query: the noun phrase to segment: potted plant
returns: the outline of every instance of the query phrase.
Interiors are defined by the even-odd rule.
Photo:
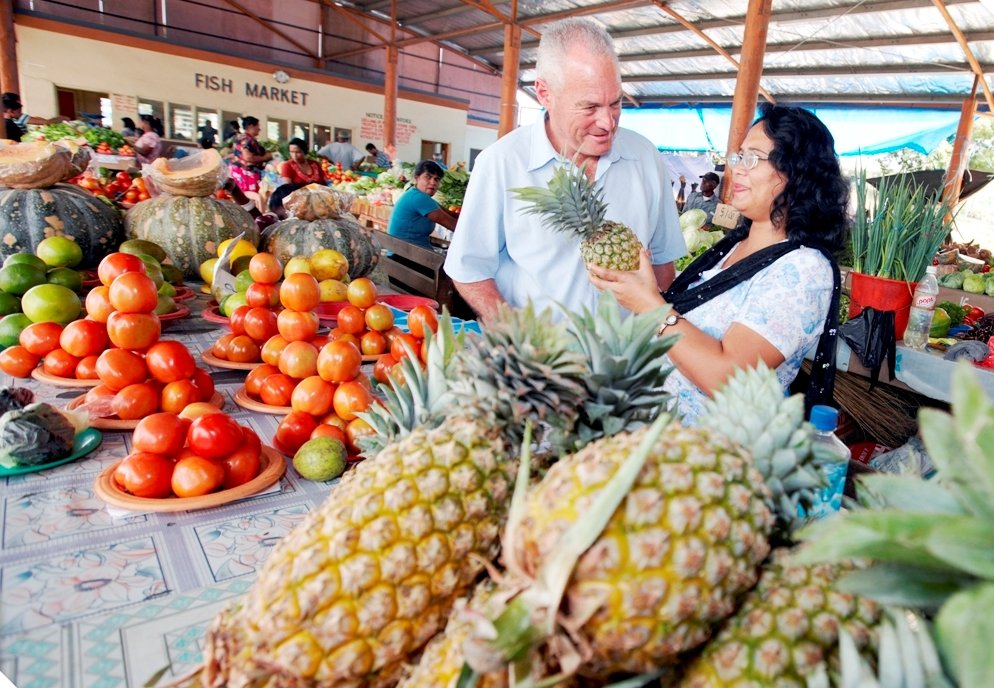
[[[895,311],[895,335],[900,340],[907,324],[912,297],[918,279],[924,276],[926,269],[949,234],[953,211],[947,201],[937,202],[925,187],[902,175],[883,178],[873,199],[868,200],[868,186],[865,171],[861,171],[857,178],[855,214],[851,234],[852,263],[850,297],[850,318],[858,315],[864,307]]]

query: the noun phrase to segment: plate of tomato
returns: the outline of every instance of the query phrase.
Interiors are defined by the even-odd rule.
[[[214,323],[225,324],[229,324],[229,318],[223,315],[220,310],[219,306],[215,304],[208,307],[203,310],[202,315],[204,319]]]
[[[40,382],[56,386],[76,388],[90,387],[94,387],[100,384],[100,379],[83,379],[58,376],[47,372],[40,365],[31,371],[31,377]]]
[[[132,430],[139,424],[139,419],[131,420],[123,420],[115,416],[109,416],[107,417],[91,417],[89,422],[92,427],[107,430]],[[85,403],[86,395],[84,394],[75,398],[66,405],[67,410],[75,410]],[[223,409],[225,402],[224,397],[219,392],[215,392],[209,402],[211,404],[219,409]]]
[[[236,370],[252,370],[263,364],[262,361],[248,362],[229,361],[224,359],[219,358],[210,351],[205,351],[201,354],[201,358],[205,364],[218,368]]]
[[[127,492],[118,485],[113,476],[120,462],[115,463],[100,473],[95,482],[95,493],[109,504],[124,509],[141,512],[170,512],[194,510],[216,507],[251,496],[273,485],[282,477],[286,470],[286,461],[280,453],[271,447],[263,445],[260,457],[260,473],[252,480],[228,489],[194,497],[174,497],[159,498],[139,497]]]
[[[75,461],[91,453],[101,444],[102,436],[100,431],[92,427],[87,428],[76,434],[73,442],[72,453],[65,457],[41,464],[28,466],[17,466],[10,468],[0,467],[0,477],[21,475],[49,469]]]
[[[288,415],[292,410],[291,406],[277,406],[265,403],[252,398],[248,393],[243,385],[234,393],[233,398],[236,404],[246,409],[254,411],[276,415]]]

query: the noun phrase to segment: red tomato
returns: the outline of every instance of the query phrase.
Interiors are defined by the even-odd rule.
[[[222,459],[221,463],[224,469],[223,489],[229,489],[251,481],[261,473],[261,445],[245,442],[237,450]]]
[[[128,172],[122,170],[115,174],[115,180],[127,186],[126,188],[131,185],[132,179]]]
[[[30,376],[31,372],[37,365],[40,359],[37,355],[31,353],[23,346],[18,345],[4,349],[0,354],[0,370],[9,375],[20,378],[26,378]]]
[[[388,373],[398,361],[389,353],[381,356],[374,365],[373,372],[374,379],[383,384],[391,384]]]
[[[360,335],[366,329],[365,314],[361,309],[353,305],[346,305],[340,309],[336,317],[337,325],[337,329],[346,334]]]
[[[278,365],[280,372],[294,379],[301,380],[317,373],[318,350],[311,343],[304,341],[291,341],[280,353]]]
[[[409,355],[415,359],[419,359],[420,347],[420,342],[411,335],[407,333],[401,333],[395,337],[391,343],[390,348],[391,355],[399,361],[402,358]]]
[[[242,444],[243,438],[241,427],[234,419],[223,413],[202,416],[193,421],[188,431],[187,440],[190,448],[199,455],[208,458],[220,458],[233,452]]]
[[[293,273],[286,277],[279,288],[279,300],[286,308],[296,311],[312,311],[320,301],[320,289],[317,279],[307,273]]]
[[[254,447],[257,452],[261,453],[262,449],[262,444],[257,434],[250,428],[246,426],[241,426],[243,435],[243,440],[242,447],[249,446]]]
[[[109,316],[115,309],[111,304],[109,298],[109,287],[102,285],[91,288],[87,295],[84,303],[87,316],[97,321],[106,323]]]
[[[110,285],[108,295],[110,303],[115,310],[125,313],[150,313],[154,311],[158,302],[157,288],[154,281],[144,273],[134,272],[127,272],[117,276]]]
[[[280,372],[276,366],[268,364],[263,364],[256,367],[247,374],[245,381],[245,390],[248,395],[254,398],[259,398],[263,382],[269,376]]]
[[[347,290],[347,300],[352,304],[360,308],[367,308],[371,306],[376,302],[377,296],[377,290],[375,285],[369,278],[357,278],[349,283]]]
[[[137,256],[130,254],[117,252],[109,254],[102,259],[98,266],[97,272],[100,282],[105,286],[110,287],[116,277],[127,272],[137,272],[143,274],[148,274],[144,262]]]
[[[394,316],[389,307],[381,303],[376,303],[365,310],[364,317],[365,325],[371,330],[379,332],[385,331],[394,326]]]
[[[415,337],[423,339],[426,332],[430,330],[433,333],[437,332],[438,324],[437,314],[430,308],[423,305],[418,305],[409,312],[407,322],[409,333]]]
[[[341,383],[354,379],[360,372],[362,361],[362,355],[356,345],[347,341],[337,340],[328,343],[321,350],[317,358],[317,374],[327,382]]]
[[[365,356],[380,355],[386,352],[387,348],[386,340],[384,336],[381,332],[374,330],[370,330],[362,335],[360,342],[361,353]]]
[[[277,321],[278,333],[288,341],[309,341],[317,334],[319,323],[318,316],[312,311],[300,311],[285,309],[278,314]]]
[[[137,497],[148,498],[166,498],[172,494],[171,479],[174,469],[174,464],[172,460],[160,454],[136,451],[120,462],[114,472],[114,480],[118,486]]]
[[[171,478],[171,490],[179,498],[202,496],[215,490],[223,484],[225,473],[223,465],[208,458],[195,454],[186,456],[176,462]],[[201,418],[210,418],[225,415],[215,414],[211,416],[204,416]]]
[[[115,414],[122,420],[137,420],[157,411],[159,403],[159,392],[153,385],[146,383],[129,385],[116,393],[112,402],[112,408]]]
[[[277,316],[272,310],[262,307],[247,307],[248,309],[244,317],[244,330],[247,335],[258,342],[267,342],[270,338],[278,333]]]
[[[74,356],[61,348],[54,350],[45,356],[42,367],[45,372],[58,377],[71,378],[75,378],[75,371],[81,358]]]
[[[233,333],[228,333],[221,336],[213,345],[211,351],[214,356],[223,360],[228,360],[228,350],[230,343],[237,335]]]
[[[190,379],[182,379],[167,384],[162,388],[160,405],[163,411],[178,414],[189,405],[202,400],[200,389]]]
[[[59,339],[59,343],[62,349],[76,357],[81,358],[92,355],[98,355],[106,349],[109,343],[106,325],[98,321],[82,319],[74,321],[67,324],[62,331]]]
[[[242,305],[235,309],[229,318],[228,324],[232,333],[236,335],[246,334],[245,325],[245,318],[247,313],[253,309],[247,305]]]
[[[333,402],[334,411],[339,417],[348,422],[356,418],[356,414],[367,410],[372,400],[372,396],[368,389],[360,382],[355,380],[341,383],[334,393]]]
[[[262,347],[260,354],[262,362],[272,366],[277,366],[279,361],[279,355],[282,350],[289,342],[281,336],[277,334],[269,338]]]
[[[331,424],[320,423],[314,430],[309,438],[310,439],[314,439],[318,437],[332,437],[339,440],[344,444],[347,444],[347,438],[345,432],[340,428]]]
[[[228,343],[227,350],[228,360],[234,362],[256,362],[261,360],[261,352],[258,342],[248,335],[237,335]]]
[[[291,396],[291,406],[294,411],[301,411],[314,416],[324,416],[332,410],[335,386],[315,374],[300,381],[294,389]]]
[[[144,359],[136,353],[122,349],[108,349],[98,356],[96,364],[97,377],[102,383],[115,392],[119,391],[130,385],[144,382],[148,377],[148,371]]]
[[[265,378],[260,389],[260,398],[264,404],[283,407],[290,405],[293,390],[296,385],[296,381],[280,372]]]
[[[246,304],[251,307],[276,308],[280,302],[280,289],[276,284],[257,283],[250,284],[246,291]]]
[[[327,337],[328,341],[348,341],[354,344],[358,347],[360,344],[359,338],[354,334],[343,332],[340,328],[336,327],[329,331]]]
[[[158,315],[143,313],[130,313],[114,312],[107,319],[107,332],[111,343],[120,348],[136,351],[145,350],[159,339],[161,327]]]
[[[81,379],[94,380],[99,379],[96,370],[96,364],[98,356],[93,355],[82,358],[76,366],[75,375],[77,379]]]
[[[163,412],[150,414],[141,419],[133,431],[132,440],[133,451],[149,452],[169,456],[177,454],[183,449],[190,420],[181,417],[173,413]]]
[[[255,283],[266,284],[275,284],[281,279],[283,271],[283,267],[279,260],[273,255],[265,252],[261,252],[252,256],[250,260],[248,269],[251,276]]]
[[[304,443],[309,439],[311,434],[317,426],[317,421],[309,414],[299,411],[293,411],[283,417],[276,431],[275,441],[281,450],[290,455],[295,454]]]
[[[155,343],[147,350],[145,358],[150,374],[157,382],[168,383],[191,378],[196,370],[196,363],[193,357],[185,345],[177,341],[169,340],[163,340]]]
[[[98,384],[87,392],[84,399],[87,405],[91,405],[102,400],[109,402],[115,396],[116,392],[103,384]]]
[[[22,330],[19,336],[19,344],[36,356],[43,356],[60,346],[60,336],[63,329],[63,325],[53,322],[39,322],[33,323]]]
[[[359,439],[366,437],[371,437],[377,433],[367,422],[362,419],[357,417],[350,421],[345,429],[346,439],[346,445],[351,453],[358,453],[362,451],[359,445]]]
[[[213,379],[210,374],[205,369],[197,368],[193,374],[192,381],[200,392],[201,400],[207,402],[213,398],[215,391],[215,387]]]
[[[193,402],[185,407],[178,415],[183,418],[187,419],[191,421],[203,415],[214,413],[222,413],[221,409],[208,402]]]

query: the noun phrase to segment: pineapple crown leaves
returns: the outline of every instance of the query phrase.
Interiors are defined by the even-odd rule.
[[[569,349],[570,341],[564,323],[556,322],[550,308],[537,315],[531,303],[520,309],[502,306],[497,317],[489,322],[480,337],[467,337],[467,346],[455,355],[450,379],[453,407],[496,424],[510,441],[517,443],[525,420],[531,420],[560,433],[570,432],[585,393],[582,380],[590,373],[583,356]]]
[[[570,233],[585,239],[591,238],[600,231],[607,211],[603,187],[599,188],[589,180],[583,167],[574,163],[557,166],[546,187],[520,187],[510,189],[516,199],[529,204],[522,212],[542,216],[545,225],[555,231]]]
[[[806,511],[818,500],[820,490],[827,484],[826,467],[838,462],[838,457],[823,450],[813,443],[814,427],[804,420],[804,399],[802,395],[786,396],[775,372],[761,362],[757,367],[737,370],[705,405],[705,411],[698,419],[698,424],[726,437],[748,450],[771,492],[771,506],[776,514],[778,530],[791,533],[804,523],[799,508]]]
[[[448,310],[444,308],[436,333],[426,332],[427,350],[427,362],[424,368],[417,362],[417,353],[409,351],[400,363],[400,373],[389,372],[392,384],[379,386],[386,403],[373,405],[369,411],[357,414],[375,430],[375,434],[359,440],[364,456],[371,457],[387,444],[399,439],[420,426],[436,426],[443,420],[453,401],[450,391],[451,368],[456,352],[465,346],[465,334],[462,330],[457,334]]]
[[[679,335],[656,338],[659,323],[668,311],[668,307],[626,318],[612,293],[604,292],[601,296],[595,313],[583,308],[582,313],[570,313],[570,333],[575,339],[575,345],[586,358],[590,371],[584,382],[587,392],[575,430],[574,450],[600,437],[613,435],[623,430],[633,430],[651,422],[669,403],[670,395],[663,390],[663,385],[672,368],[664,356]]]

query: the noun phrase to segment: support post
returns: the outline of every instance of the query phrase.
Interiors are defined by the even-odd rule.
[[[521,27],[514,21],[504,24],[504,58],[501,88],[501,98],[498,137],[501,137],[510,132],[516,127],[518,110],[517,101],[517,95],[521,41]]]
[[[963,175],[966,169],[969,158],[969,145],[971,141],[973,125],[976,111],[976,94],[980,77],[975,75],[972,88],[969,95],[964,101],[956,134],[949,166],[946,172],[942,193],[942,201],[948,201],[950,209],[954,208],[958,204],[962,186]]]
[[[398,67],[399,51],[396,41],[397,15],[397,0],[391,0],[391,16],[390,41],[386,48],[386,61],[384,79],[384,126],[383,133],[384,137],[383,148],[392,159],[396,158],[396,132],[398,88]]]
[[[772,0],[749,0],[745,21],[742,51],[733,102],[726,156],[738,150],[754,118],[763,68],[768,29],[771,13]],[[731,197],[732,183],[724,183],[722,201],[727,203]],[[726,166],[725,175],[731,172]]]
[[[16,38],[13,17],[14,12],[13,0],[0,0],[0,86],[3,92],[11,92],[20,93],[16,47]]]

